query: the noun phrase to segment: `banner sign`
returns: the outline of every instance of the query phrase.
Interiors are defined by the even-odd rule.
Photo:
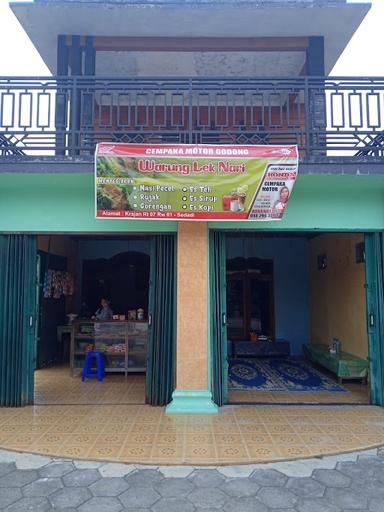
[[[298,152],[296,146],[161,145],[110,143],[99,143],[96,152],[96,218],[127,218],[193,220],[280,220],[284,214],[298,171]]]

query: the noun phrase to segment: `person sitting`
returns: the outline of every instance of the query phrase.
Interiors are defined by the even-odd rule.
[[[104,321],[108,321],[113,319],[113,312],[111,308],[110,307],[110,302],[107,298],[102,298],[101,301],[101,307],[96,311],[94,316],[92,318],[97,320]]]

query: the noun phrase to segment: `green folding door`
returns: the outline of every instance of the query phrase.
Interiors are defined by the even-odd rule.
[[[226,305],[226,241],[224,232],[215,231],[211,231],[209,241],[209,259],[210,313],[210,327],[211,349],[210,353],[211,365],[211,388],[214,402],[220,406],[228,402],[227,391],[228,370],[227,351]]]
[[[36,318],[36,298],[37,260],[36,237],[31,235],[0,235],[0,376],[0,406],[21,406],[33,403],[36,338],[35,322]]]
[[[146,402],[152,405],[165,405],[170,402],[174,384],[175,360],[176,312],[176,234],[171,234],[155,235],[151,242],[149,305],[149,329],[147,363],[146,392]]]
[[[384,405],[384,233],[367,233],[365,237],[366,271],[367,311],[370,369],[371,399],[373,404],[380,405]]]

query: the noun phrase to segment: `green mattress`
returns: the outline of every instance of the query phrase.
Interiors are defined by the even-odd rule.
[[[369,363],[367,359],[363,359],[346,352],[341,352],[337,354],[331,354],[329,351],[327,346],[322,344],[308,344],[303,346],[304,356],[311,361],[320,365],[326,368],[330,371],[336,374],[339,379],[356,378],[366,379],[368,377],[369,367]]]

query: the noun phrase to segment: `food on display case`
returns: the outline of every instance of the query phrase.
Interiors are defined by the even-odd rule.
[[[71,343],[71,371],[73,376],[75,370],[81,369],[84,363],[85,354],[90,351],[98,351],[104,354],[106,372],[122,372],[126,374],[129,372],[145,372],[146,368],[146,359],[148,328],[148,323],[143,321],[108,321],[104,322],[92,321],[75,321],[72,326]]]

